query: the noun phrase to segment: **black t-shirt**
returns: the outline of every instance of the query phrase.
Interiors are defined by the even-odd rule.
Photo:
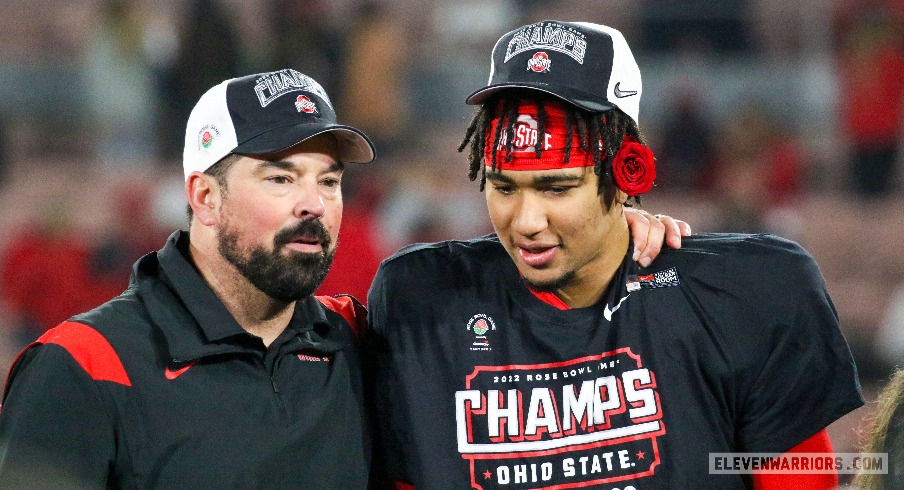
[[[723,452],[785,452],[862,403],[855,367],[816,263],[795,243],[767,235],[700,235],[684,239],[682,250],[665,250],[649,269],[639,268],[627,254],[603,300],[588,308],[560,310],[538,299],[522,284],[517,269],[495,237],[406,247],[382,264],[368,298],[375,353],[375,390],[383,458],[391,478],[425,488],[568,488],[587,485],[597,488],[743,488],[751,483],[746,475],[709,475],[709,454]]]

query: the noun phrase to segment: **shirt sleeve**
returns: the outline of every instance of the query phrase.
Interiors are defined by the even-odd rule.
[[[339,314],[348,322],[356,337],[360,339],[369,328],[367,320],[367,309],[355,297],[345,294],[341,294],[333,296],[316,296],[316,299],[321,302],[324,306]]]
[[[741,288],[735,292],[745,306],[737,311],[738,317],[725,319],[743,325],[746,342],[738,343],[736,358],[742,359],[740,406],[736,434],[739,450],[747,452],[781,453],[797,445],[845,414],[863,405],[855,364],[847,343],[840,330],[838,317],[816,263],[809,254],[792,242],[774,241],[760,254],[750,254],[753,266],[731,275]]]
[[[754,490],[782,490],[786,489],[807,490],[830,490],[837,489],[839,484],[838,473],[775,473],[755,472],[752,477]],[[792,456],[796,453],[817,453],[832,457],[834,453],[827,430],[823,429],[803,442],[784,453],[787,456]]]
[[[92,379],[64,348],[54,344],[40,345],[29,347],[15,363],[10,373],[0,413],[0,488],[43,488],[66,489],[104,488],[108,487],[116,451],[115,431],[98,382]]]

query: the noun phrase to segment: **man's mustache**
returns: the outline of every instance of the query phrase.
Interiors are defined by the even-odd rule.
[[[274,245],[278,248],[302,238],[313,238],[320,242],[324,251],[328,250],[331,243],[331,239],[327,229],[319,219],[308,219],[300,222],[295,226],[281,230],[277,233],[274,239]]]

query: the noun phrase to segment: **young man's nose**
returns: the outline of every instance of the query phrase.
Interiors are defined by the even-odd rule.
[[[520,201],[515,209],[512,224],[512,230],[517,233],[523,236],[532,236],[544,230],[548,224],[546,209],[539,200],[527,193]]]

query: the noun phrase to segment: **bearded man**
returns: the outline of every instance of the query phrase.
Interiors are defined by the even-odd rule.
[[[329,269],[337,244],[342,211],[341,180],[345,163],[367,163],[374,159],[373,143],[359,130],[338,124],[330,100],[318,82],[292,69],[230,79],[210,89],[195,106],[187,125],[183,164],[190,217],[189,231],[175,231],[162,249],[137,260],[128,288],[119,297],[50,330],[22,354],[11,371],[0,416],[0,488],[366,488],[369,477],[371,436],[365,408],[356,334],[355,301],[349,297],[325,298],[311,296]]]

